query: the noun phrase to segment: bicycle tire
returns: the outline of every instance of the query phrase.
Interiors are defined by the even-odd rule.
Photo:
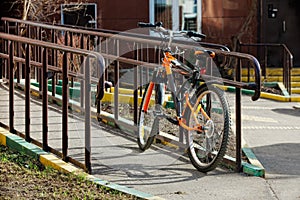
[[[203,104],[203,109],[208,112],[211,120],[205,120],[201,112],[197,113],[197,120],[199,120],[208,127],[208,130],[202,132],[192,131],[187,132],[188,151],[188,155],[194,167],[199,171],[204,173],[215,169],[224,157],[227,147],[228,138],[229,136],[230,122],[229,105],[223,91],[219,88],[213,85],[206,85],[199,88],[196,92],[191,99],[191,103],[195,103],[199,102],[199,104],[205,103],[206,105]],[[193,122],[193,117],[190,109],[187,109],[185,116],[186,121],[187,125],[191,127]],[[199,105],[196,105],[198,109]],[[210,110],[210,113],[207,111]]]
[[[143,151],[144,151],[149,148],[152,144],[155,138],[155,135],[150,135],[155,118],[155,117],[152,113],[155,111],[152,109],[155,109],[155,105],[149,105],[148,112],[144,112],[143,109],[145,102],[146,104],[146,98],[145,100],[146,95],[149,91],[148,92],[149,86],[149,84],[146,85],[145,92],[144,92],[141,104],[139,111],[138,129],[137,134],[137,141],[139,148]]]

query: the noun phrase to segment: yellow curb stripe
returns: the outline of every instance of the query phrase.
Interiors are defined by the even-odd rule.
[[[297,97],[293,97],[289,98],[291,99],[291,102],[300,102],[300,97],[299,96]]]
[[[6,146],[6,138],[9,133],[10,135],[9,131],[8,131],[5,129],[1,127],[0,128],[0,144],[1,144],[5,146]]]
[[[123,88],[119,88],[119,94],[128,94],[133,95],[134,91],[135,90]],[[110,87],[110,92],[113,93],[115,92],[115,88],[113,86],[111,89]],[[140,90],[138,90],[138,94],[140,95]],[[144,92],[144,91],[145,90],[141,91]]]
[[[40,155],[40,161],[44,166],[48,166],[65,173],[72,173],[82,171],[77,168],[73,166],[72,165],[65,162],[55,156],[51,154],[46,154],[48,155]]]
[[[260,97],[263,98],[265,98],[275,100],[284,102],[288,102],[290,101],[290,97],[288,97],[272,94],[262,92]]]
[[[6,135],[1,132],[0,133],[0,144],[1,144],[5,146],[6,146]]]

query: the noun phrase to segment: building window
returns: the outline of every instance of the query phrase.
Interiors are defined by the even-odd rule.
[[[88,3],[84,4],[62,4],[61,7],[61,22],[62,24],[79,26],[93,28],[97,28],[97,5],[93,3]]]
[[[164,26],[169,29],[176,30],[186,30],[201,31],[201,6],[202,0],[150,0],[150,22],[154,23],[159,21],[163,22]]]

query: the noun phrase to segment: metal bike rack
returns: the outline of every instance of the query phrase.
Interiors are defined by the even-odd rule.
[[[139,83],[143,82],[141,75],[140,65],[152,68],[157,66],[160,62],[157,56],[160,49],[161,41],[154,37],[134,34],[127,34],[109,31],[100,31],[85,30],[67,27],[39,23],[14,19],[8,18],[2,18],[6,27],[5,29],[7,33],[12,31],[16,34],[20,34],[22,29],[24,32],[23,37],[34,37],[38,40],[46,40],[55,43],[59,43],[65,46],[70,46],[74,48],[75,44],[71,42],[74,37],[80,38],[80,44],[75,48],[80,49],[92,50],[99,52],[104,58],[106,63],[110,63],[113,68],[114,72],[115,89],[114,94],[114,121],[133,130],[138,120],[138,89]],[[234,52],[228,52],[224,46],[218,45],[207,44],[206,48],[212,48],[216,55],[224,57],[229,60],[234,59],[236,60],[234,67],[235,71],[235,80],[223,79],[219,79],[227,85],[236,87],[236,100],[235,104],[236,108],[236,170],[241,171],[241,134],[242,130],[241,125],[241,89],[245,88],[250,89],[255,91],[252,100],[256,100],[260,97],[261,79],[261,71],[259,63],[255,57],[250,55]],[[118,95],[119,91],[120,65],[129,66],[134,67],[134,91],[133,95],[134,101],[134,108],[133,125],[125,123],[119,119],[119,104]],[[245,61],[254,69],[255,75],[255,83],[251,84],[241,82],[241,70]],[[176,40],[173,44],[174,46],[178,45],[182,48],[191,49],[196,48],[195,44],[183,42]],[[127,45],[133,50],[129,54],[122,54],[122,47]],[[37,46],[34,55],[37,63],[41,54]],[[57,58],[54,51],[51,55],[52,63],[57,63]],[[42,33],[49,33],[50,37],[42,37]],[[108,80],[108,75],[106,71],[104,79]],[[63,42],[58,40],[59,36]],[[209,76],[208,78],[218,78]],[[4,70],[3,71],[3,75],[5,75]],[[61,47],[62,45],[57,45]]]
[[[293,56],[292,54],[285,44],[267,43],[251,43],[247,44],[245,43],[239,42],[239,48],[241,52],[250,53],[250,52],[254,52],[257,54],[261,55],[259,60],[261,64],[262,68],[262,77],[267,78],[266,70],[270,64],[268,63],[269,57],[268,59],[269,54],[268,51],[271,50],[278,50],[281,52],[282,58],[283,67],[283,72],[282,77],[283,83],[290,95],[292,94],[291,87],[291,71],[293,67]],[[248,67],[248,82],[250,79],[250,70]]]

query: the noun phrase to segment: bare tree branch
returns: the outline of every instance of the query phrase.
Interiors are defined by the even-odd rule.
[[[79,10],[83,8],[83,3],[87,2],[87,0],[79,0],[76,2],[69,0],[15,0],[15,1],[11,3],[11,10],[15,5],[19,5],[22,6],[21,13],[21,19],[25,20],[44,21],[51,22],[56,19],[54,19],[55,15],[59,15],[61,11],[61,4],[67,4],[71,2],[75,5],[69,8],[67,8],[63,9],[67,12],[71,12]]]

